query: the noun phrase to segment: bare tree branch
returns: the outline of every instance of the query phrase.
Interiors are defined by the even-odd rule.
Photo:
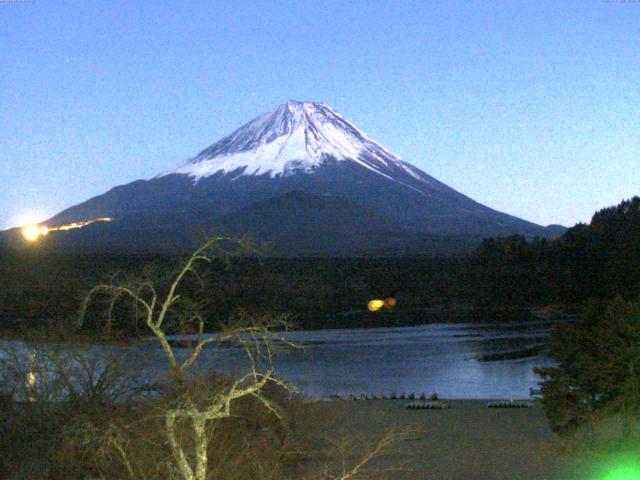
[[[147,278],[138,282],[132,281],[122,284],[114,277],[109,284],[101,284],[92,288],[84,299],[79,318],[79,325],[83,324],[88,308],[97,296],[106,296],[109,300],[107,312],[109,331],[117,302],[125,297],[131,300],[135,309],[134,317],[143,319],[144,323],[160,344],[168,361],[172,377],[179,391],[176,401],[165,407],[161,414],[164,418],[165,432],[179,475],[184,480],[206,480],[209,470],[209,462],[207,449],[211,422],[230,416],[233,402],[244,397],[254,397],[277,418],[282,418],[279,409],[261,392],[270,381],[288,389],[288,385],[274,377],[271,366],[274,335],[270,330],[275,326],[287,329],[288,325],[284,318],[249,318],[245,315],[241,315],[234,326],[223,326],[221,334],[204,337],[205,318],[201,312],[202,306],[182,297],[179,290],[186,277],[191,274],[200,285],[205,285],[197,270],[198,264],[212,262],[214,258],[210,251],[222,242],[233,242],[242,248],[248,245],[244,242],[237,242],[225,237],[215,237],[205,242],[187,259],[169,285],[165,296],[160,302],[157,287]],[[188,387],[187,374],[207,346],[215,342],[236,341],[244,350],[249,361],[249,372],[204,402],[195,398]],[[167,335],[167,321],[170,317],[177,318],[181,329],[196,332],[196,344],[185,360],[179,363]],[[185,444],[177,433],[178,425],[191,427],[193,445]],[[263,374],[258,366],[259,361],[264,361],[268,369]],[[277,340],[282,344],[292,344],[283,337]],[[127,469],[132,476],[133,470],[128,465]],[[138,306],[143,311],[139,315]]]

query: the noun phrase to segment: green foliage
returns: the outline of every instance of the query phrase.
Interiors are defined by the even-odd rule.
[[[350,259],[323,259],[235,258],[229,263],[217,260],[202,269],[201,278],[209,287],[206,291],[206,309],[209,319],[225,318],[240,308],[251,313],[286,312],[295,315],[298,326],[307,329],[405,325],[417,322],[414,311],[431,307],[446,308],[455,305],[456,299],[463,298],[467,287],[464,270],[465,261],[460,259],[433,259],[425,257],[408,258]],[[119,281],[138,274],[152,260],[156,271],[148,272],[151,279],[164,278],[178,259],[171,257],[140,257],[121,255],[77,256],[20,252],[14,255],[6,255],[0,262],[0,276],[12,280],[0,293],[0,325],[12,330],[18,321],[27,320],[31,323],[37,323],[44,319],[76,316],[78,307],[91,284],[110,280],[111,273],[117,270]],[[367,314],[366,305],[373,298],[394,295],[398,298],[398,307],[375,316]],[[88,320],[97,328],[104,328],[105,322],[99,307],[88,313]],[[190,294],[201,286],[198,280],[187,279],[185,290]],[[122,311],[113,317],[125,318],[128,312]],[[210,321],[207,328],[215,328],[216,322]],[[433,320],[447,321],[437,316]]]
[[[549,251],[549,241],[536,239],[529,244],[523,235],[514,235],[509,237],[484,239],[471,262],[470,270],[473,280],[473,297],[477,305],[486,306],[499,305],[522,306],[528,306],[538,301],[545,299],[545,285],[548,274],[545,261]]]
[[[470,279],[471,297],[477,305],[512,305],[510,306],[560,303],[565,304],[579,304],[592,298],[609,299],[619,295],[629,298],[637,297],[640,291],[640,197],[635,197],[616,206],[601,210],[594,215],[589,225],[579,224],[569,230],[562,236],[554,240],[534,239],[529,241],[519,234],[508,237],[485,239],[470,260],[467,269]]]
[[[640,453],[640,416],[620,412],[608,414],[580,426],[572,437],[572,445],[577,452],[588,454],[610,455],[625,452]]]
[[[614,411],[640,413],[640,326],[640,304],[617,298],[607,303],[592,302],[587,305],[577,321],[559,325],[550,343],[550,356],[559,363],[557,367],[536,369],[544,380],[542,386],[543,404],[552,428],[558,432],[572,431],[580,424],[597,419],[600,415]]]

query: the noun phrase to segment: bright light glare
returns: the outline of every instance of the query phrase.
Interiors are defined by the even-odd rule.
[[[376,299],[372,299],[368,304],[368,309],[373,312],[379,310],[384,306],[385,302],[384,300]]]
[[[113,220],[112,218],[104,217],[81,222],[76,222],[68,225],[64,225],[56,227],[49,227],[42,225],[28,225],[22,228],[22,234],[27,241],[34,242],[43,236],[47,235],[51,232],[65,231],[82,228],[97,222],[109,222]]]
[[[39,237],[41,233],[41,228],[35,225],[32,225],[25,227],[22,229],[22,233],[26,240],[32,242],[36,241]]]
[[[602,480],[640,480],[640,466],[638,462],[628,461],[612,467],[602,478]]]
[[[6,228],[12,228],[16,227],[21,228],[34,225],[38,225],[42,222],[47,218],[52,217],[46,213],[40,212],[24,212],[11,218],[9,222],[6,226]]]
[[[593,475],[589,476],[589,480],[640,480],[640,455],[635,454],[620,454],[603,461],[598,467],[593,469]]]
[[[374,299],[369,302],[367,306],[368,310],[372,312],[378,311],[384,307],[385,308],[390,309],[396,306],[397,300],[393,297],[389,297],[384,300],[380,299]]]

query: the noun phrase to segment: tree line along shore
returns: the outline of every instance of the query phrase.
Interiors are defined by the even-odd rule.
[[[581,304],[590,299],[635,298],[640,292],[640,196],[597,212],[589,224],[578,224],[556,239],[527,239],[520,235],[485,239],[472,254],[461,257],[435,258],[424,256],[389,258],[299,258],[239,257],[216,260],[202,272],[207,285],[207,310],[210,320],[209,328],[238,309],[254,312],[286,312],[292,315],[299,327],[304,329],[411,325],[432,322],[520,319],[532,318],[529,312],[545,315],[575,314]],[[179,259],[172,257],[57,254],[36,246],[21,251],[1,253],[0,274],[5,281],[0,293],[0,318],[5,326],[36,323],[40,320],[73,316],[89,287],[117,272],[123,277],[144,270],[160,278],[172,270]],[[372,313],[365,308],[372,298],[396,297],[396,307]],[[195,283],[185,288],[200,288]]]

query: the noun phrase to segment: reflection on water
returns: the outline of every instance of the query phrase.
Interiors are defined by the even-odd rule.
[[[542,321],[533,323],[467,324],[436,324],[413,327],[293,332],[288,335],[289,340],[305,345],[303,350],[280,352],[274,362],[276,373],[294,384],[310,397],[321,397],[333,394],[349,395],[412,392],[430,394],[436,391],[441,397],[456,398],[521,398],[529,396],[529,389],[538,387],[539,378],[533,373],[533,367],[553,364],[544,351],[530,357],[512,360],[479,361],[483,355],[526,350],[546,343],[553,322]],[[245,363],[243,353],[236,348],[223,348],[203,356],[201,365],[232,372]]]
[[[307,396],[317,398],[330,395],[410,393],[430,395],[433,391],[446,398],[528,398],[530,388],[537,388],[539,379],[533,372],[533,367],[553,365],[551,361],[539,347],[547,341],[553,321],[534,322],[479,324],[435,324],[413,327],[312,331],[298,331],[287,334],[288,339],[305,347],[299,350],[281,350],[274,360],[275,373],[294,384]],[[247,357],[241,348],[226,346],[203,351],[198,364],[200,369],[212,369],[231,374],[238,374],[247,367]],[[154,382],[160,372],[166,371],[166,359],[156,343],[146,343],[136,348],[145,362],[141,382]],[[480,358],[495,358],[505,353],[512,359],[514,352],[536,352],[524,358],[483,362]],[[120,350],[123,356],[130,347],[109,347],[111,355]],[[179,359],[186,359],[189,351],[181,348],[175,350]],[[107,347],[92,347],[103,350]]]

